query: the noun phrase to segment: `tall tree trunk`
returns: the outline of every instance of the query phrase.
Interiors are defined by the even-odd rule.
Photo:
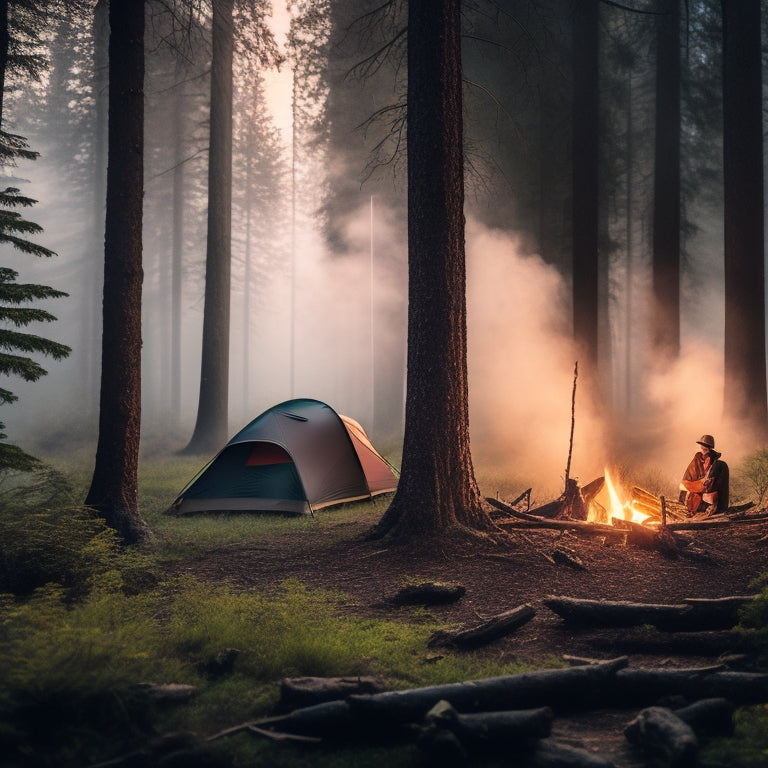
[[[652,342],[654,351],[663,364],[679,356],[680,350],[680,96],[680,17],[679,0],[670,0],[667,14],[656,18],[658,49],[656,79],[656,111],[653,222],[653,273],[652,277],[654,305],[652,313]]]
[[[228,405],[230,326],[232,158],[232,118],[233,0],[213,0],[209,167],[208,178],[208,225],[200,391],[196,426],[185,453],[214,453],[226,443],[228,428]]]
[[[408,115],[407,126],[409,297],[408,322],[408,371],[402,469],[397,494],[373,534],[405,539],[432,538],[457,527],[491,528],[474,475],[469,442],[468,409],[465,264],[462,97],[459,0],[410,0],[408,15]]]
[[[184,113],[184,87],[181,83],[181,68],[177,67],[177,84],[174,95],[173,132],[175,152],[173,176],[172,248],[171,269],[171,330],[170,393],[171,426],[174,431],[178,427],[181,411],[182,296],[183,277],[182,273],[184,246],[184,206],[185,202]]]
[[[104,240],[108,127],[109,64],[108,56],[109,36],[109,9],[107,0],[98,0],[93,12],[93,88],[95,116],[94,120],[93,155],[93,201],[91,246],[94,252],[85,255],[90,262],[84,276],[84,296],[81,311],[83,353],[82,376],[83,401],[86,405],[84,416],[93,424],[97,417],[95,406],[99,375],[99,364],[98,345],[100,328],[99,303],[103,280],[103,263],[98,257]]]
[[[137,476],[140,432],[141,395],[141,345],[143,149],[144,87],[144,0],[110,0],[110,27],[109,58],[110,69],[108,149],[103,308],[102,365],[98,441],[93,478],[84,504],[99,511],[127,544],[140,543],[148,537],[149,530],[139,512]]]
[[[763,152],[762,117],[760,11],[760,0],[722,0],[723,28],[724,182],[725,294],[724,358],[725,368],[724,406],[726,418],[749,430],[751,436],[763,440],[768,436],[768,409],[766,392],[764,261]]]
[[[574,4],[573,33],[574,96],[573,111],[573,300],[574,334],[587,376],[592,377],[597,373],[598,327],[598,176],[599,160],[598,125],[599,93],[598,89],[599,11],[597,0],[577,0]]]
[[[633,361],[635,354],[633,348],[634,293],[633,288],[634,283],[633,224],[633,214],[634,194],[633,181],[634,159],[633,82],[633,70],[630,65],[628,73],[626,123],[626,138],[625,155],[626,177],[625,226],[626,248],[625,316],[624,373],[624,414],[627,419],[632,416],[634,395],[633,386],[634,380]]]
[[[8,63],[9,45],[10,39],[8,23],[9,4],[7,0],[0,0],[0,130],[4,130],[3,114],[6,73]]]

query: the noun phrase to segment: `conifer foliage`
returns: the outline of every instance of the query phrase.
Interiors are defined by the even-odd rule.
[[[42,354],[58,360],[67,356],[71,351],[69,347],[34,334],[17,330],[38,322],[50,322],[57,319],[51,314],[40,308],[28,306],[31,302],[66,296],[67,294],[44,285],[16,283],[18,272],[6,267],[0,267],[0,374],[19,377],[31,383],[47,372],[39,363],[25,355]],[[52,251],[27,239],[43,231],[40,226],[24,218],[18,210],[33,206],[36,201],[21,194],[20,189],[9,187],[0,192],[0,244],[6,244],[23,253],[43,257],[55,255]],[[38,461],[17,446],[0,442],[0,470],[13,470],[28,471],[37,467]],[[26,140],[22,137],[0,132],[0,162],[6,165],[14,162],[17,158],[34,159],[36,153],[30,151]],[[9,390],[0,387],[0,405],[13,402],[18,398]],[[0,421],[0,441],[5,439],[4,424]]]

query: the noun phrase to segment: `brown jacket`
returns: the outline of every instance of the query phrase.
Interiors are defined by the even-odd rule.
[[[721,453],[711,450],[708,455],[709,462],[705,464],[705,456],[700,452],[696,453],[684,473],[682,483],[689,492],[689,500],[695,493],[705,501],[715,504],[716,511],[723,512],[729,506],[729,469],[727,464],[720,459]]]

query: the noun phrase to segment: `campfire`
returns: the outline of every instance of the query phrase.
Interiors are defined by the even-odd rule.
[[[632,488],[632,493],[628,492],[617,482],[612,479],[607,467],[604,471],[604,483],[601,490],[588,502],[587,522],[610,524],[616,519],[639,524],[643,524],[657,515],[651,515],[651,505],[654,511],[659,502],[652,495],[637,488]],[[643,495],[645,498],[635,498]]]

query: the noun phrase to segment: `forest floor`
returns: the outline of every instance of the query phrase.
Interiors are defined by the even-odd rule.
[[[580,630],[567,625],[542,603],[550,595],[650,603],[677,603],[687,598],[712,598],[757,593],[753,580],[768,569],[768,522],[735,525],[681,534],[697,556],[672,559],[659,552],[622,544],[611,544],[595,536],[583,536],[542,529],[511,530],[505,542],[449,542],[427,549],[391,545],[365,539],[373,521],[361,514],[361,518],[297,535],[281,535],[268,541],[251,541],[212,552],[194,561],[184,561],[183,568],[203,579],[230,583],[237,587],[267,590],[292,577],[311,587],[325,588],[346,594],[345,610],[358,615],[408,621],[410,610],[396,607],[390,600],[407,582],[449,582],[464,585],[467,593],[455,603],[428,607],[431,615],[451,629],[473,626],[497,614],[528,602],[536,611],[534,618],[513,634],[489,644],[481,652],[500,662],[517,661],[538,664],[565,655],[607,659],[628,654],[632,666],[658,667],[711,665],[723,659],[657,651],[627,654],[620,646],[623,630]],[[553,736],[613,758],[616,765],[631,768],[646,764],[627,744],[622,729],[635,713],[621,712],[593,712],[555,720]],[[557,546],[570,548],[583,561],[585,571],[552,562],[549,553]],[[425,647],[425,657],[436,654]]]

